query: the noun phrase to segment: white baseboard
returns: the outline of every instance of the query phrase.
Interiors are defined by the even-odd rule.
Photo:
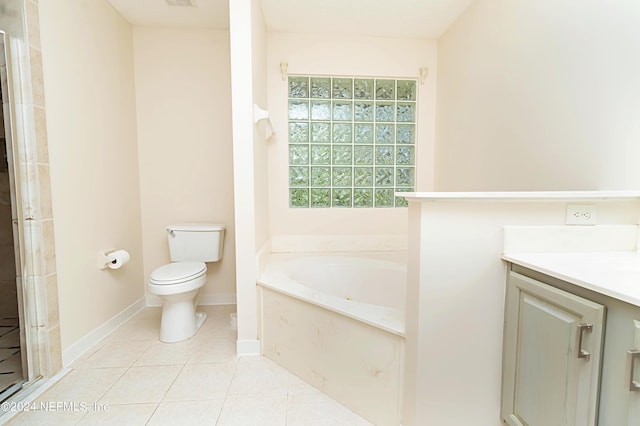
[[[146,307],[144,296],[92,331],[66,349],[62,351],[62,363],[64,367],[68,366],[96,344],[141,310]]]
[[[213,294],[204,294],[198,296],[198,305],[236,305],[236,293],[215,293]],[[146,306],[162,306],[162,300],[159,296],[148,294],[146,296]]]
[[[237,356],[261,356],[261,344],[260,340],[237,340]]]

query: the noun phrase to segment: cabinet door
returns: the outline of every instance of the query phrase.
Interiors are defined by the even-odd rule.
[[[637,354],[640,350],[640,320],[634,320],[634,344],[632,349],[628,352],[627,369],[627,383],[629,387],[629,394],[628,417],[627,426],[637,426],[640,422],[640,360]]]
[[[556,425],[595,425],[596,421],[600,364],[605,307],[601,305],[511,271],[508,279],[504,345],[502,418],[509,425],[545,426]]]

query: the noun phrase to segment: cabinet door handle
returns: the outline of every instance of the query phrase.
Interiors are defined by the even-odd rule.
[[[577,325],[577,358],[581,359],[590,360],[590,353],[582,348],[583,336],[584,332],[592,332],[594,325],[590,324],[581,323]]]
[[[640,359],[640,350],[629,350],[627,353],[627,372],[629,387],[629,391],[640,391],[640,382],[634,380],[634,369],[635,361]]]

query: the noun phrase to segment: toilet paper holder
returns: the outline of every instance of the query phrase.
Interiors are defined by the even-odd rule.
[[[99,269],[103,270],[108,268],[113,269],[110,265],[116,264],[116,258],[112,255],[119,250],[111,247],[110,249],[103,250],[98,252],[98,265]]]

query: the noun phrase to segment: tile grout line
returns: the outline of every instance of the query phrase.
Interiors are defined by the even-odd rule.
[[[227,386],[224,398],[223,397],[223,402],[215,422],[214,426],[218,425],[218,423],[220,420],[222,413],[223,410],[228,398],[230,388],[237,373],[240,360],[236,353],[236,360],[233,374],[229,383]]]
[[[148,425],[151,420],[161,404],[163,403],[172,386],[176,383],[177,379],[180,375],[184,369],[186,365],[186,361],[180,369],[174,379],[168,387],[164,394],[158,403],[146,422],[145,421],[145,425]],[[173,365],[177,365],[179,364],[175,364]],[[151,366],[149,367],[153,367],[155,366]],[[169,402],[171,401],[166,401]]]

